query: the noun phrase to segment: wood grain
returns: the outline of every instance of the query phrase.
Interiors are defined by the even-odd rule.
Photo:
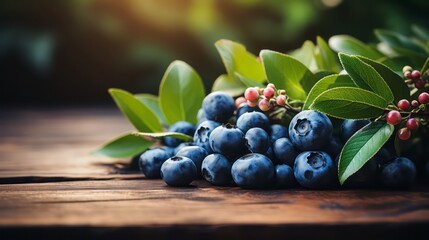
[[[0,239],[26,239],[30,238],[51,239],[186,239],[272,239],[301,238],[334,239],[338,238],[353,239],[371,238],[386,239],[426,239],[429,222],[429,188],[424,186],[404,191],[366,190],[314,191],[302,189],[274,190],[246,190],[235,187],[214,187],[201,180],[186,188],[174,188],[166,186],[161,180],[150,180],[139,174],[120,174],[111,167],[117,160],[94,156],[88,154],[105,140],[132,129],[117,111],[102,109],[72,109],[60,111],[43,110],[15,110],[1,111],[0,124]],[[120,159],[119,163],[126,163],[128,159]]]

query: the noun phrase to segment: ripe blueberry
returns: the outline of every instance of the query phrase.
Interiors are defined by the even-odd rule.
[[[381,174],[381,182],[386,186],[392,188],[401,188],[410,186],[414,181],[416,177],[416,168],[414,164],[410,159],[403,157],[399,157],[394,159],[383,167]]]
[[[292,143],[288,138],[280,138],[274,142],[273,147],[273,151],[275,155],[277,163],[284,164],[286,164],[290,166],[293,166],[295,159],[298,154],[298,153]]]
[[[330,188],[336,185],[337,181],[336,172],[336,168],[333,161],[328,154],[322,151],[306,151],[298,155],[295,161],[294,168],[294,175],[297,181],[301,186],[312,189],[317,189]]]
[[[197,175],[200,179],[201,175],[201,168],[202,162],[207,155],[208,155],[207,151],[203,148],[198,146],[189,146],[183,148],[175,154],[177,155],[175,156],[186,157],[192,160],[197,168]]]
[[[371,122],[368,120],[344,120],[341,125],[340,130],[340,134],[341,140],[345,143],[352,135],[365,126]]]
[[[211,147],[210,146],[209,137],[211,133],[216,127],[220,126],[220,123],[211,120],[207,120],[200,123],[197,128],[194,135],[194,144],[203,148],[209,153],[213,153],[213,151]]]
[[[279,188],[285,188],[292,187],[295,183],[294,171],[293,170],[289,165],[284,164],[280,164],[275,166],[276,173],[275,174],[275,178],[276,186]]]
[[[210,135],[209,138],[210,145],[214,152],[222,154],[231,159],[235,159],[241,155],[246,151],[244,133],[239,129],[234,126],[229,124],[225,124],[214,129]]]
[[[267,132],[269,133],[270,131],[270,126],[268,117],[264,114],[260,112],[248,112],[250,113],[245,113],[238,118],[237,121],[237,127],[244,133],[245,133],[251,128],[258,127],[263,129]]]
[[[203,108],[205,115],[208,120],[212,120],[223,123],[227,122],[233,114],[235,107],[234,99],[230,96],[225,93],[221,92],[212,92],[205,97],[203,101]]]
[[[232,165],[226,157],[220,154],[215,153],[209,155],[203,160],[201,170],[203,176],[205,180],[206,180],[212,184],[218,186],[226,186],[231,184],[232,182],[231,169]]]
[[[263,153],[267,152],[268,149],[270,145],[270,141],[269,136],[267,132],[261,128],[255,127],[257,128],[252,128],[247,131],[245,135],[245,143],[249,151],[255,153],[259,153],[263,154]]]
[[[179,157],[175,156],[166,160],[161,167],[161,177],[168,185],[173,186],[186,186],[190,184],[194,180],[197,178],[197,169],[193,161],[186,157]]]
[[[285,126],[278,124],[273,124],[269,127],[271,128],[271,132],[270,136],[271,140],[271,143],[274,143],[277,139],[285,137],[289,138],[289,135],[288,130]]]
[[[250,153],[236,160],[233,165],[231,169],[232,178],[237,185],[243,188],[261,188],[269,186],[273,182],[275,175],[275,169],[270,159],[265,156],[261,154],[255,153]]]
[[[160,178],[160,170],[162,165],[166,160],[172,156],[172,152],[169,151],[163,148],[155,148],[147,150],[140,156],[139,161],[139,166],[141,171],[146,177],[151,178]]]
[[[175,123],[168,128],[168,132],[176,132],[185,134],[191,136],[193,136],[195,131],[195,126],[188,122],[184,121],[180,121]],[[171,137],[165,137],[164,140],[165,145],[172,147],[176,147],[181,143],[184,141]]]
[[[261,111],[258,106],[250,107],[247,103],[245,104],[244,104],[237,109],[236,117],[237,119],[242,115],[245,113],[249,112],[253,112],[256,111],[261,112]]]

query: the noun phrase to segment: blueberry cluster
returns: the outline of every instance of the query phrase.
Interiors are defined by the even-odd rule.
[[[178,132],[193,136],[194,142],[185,143],[173,138],[165,138],[163,142],[165,146],[147,150],[140,156],[139,165],[142,172],[149,178],[162,178],[169,186],[187,186],[194,180],[202,178],[214,185],[221,186],[237,185],[243,188],[285,188],[299,185],[311,189],[320,189],[335,188],[339,186],[338,175],[338,157],[345,142],[357,131],[367,124],[369,120],[343,120],[339,131],[335,131],[331,119],[322,113],[311,110],[301,111],[294,116],[288,124],[273,123],[267,115],[268,109],[260,110],[265,107],[273,108],[273,101],[279,106],[284,106],[287,99],[283,91],[274,92],[274,86],[269,86],[264,90],[253,88],[246,89],[245,98],[233,98],[221,92],[214,92],[206,96],[198,116],[198,123],[196,127],[187,122],[176,122],[167,131]],[[346,181],[348,187],[367,187],[379,182],[389,187],[404,187],[413,182],[416,175],[416,169],[413,162],[406,158],[395,158],[383,147],[364,167]],[[259,104],[265,99],[268,104]]]

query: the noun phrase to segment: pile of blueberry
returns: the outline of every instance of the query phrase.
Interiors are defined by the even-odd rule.
[[[339,187],[338,173],[338,162],[339,154],[345,142],[357,131],[367,124],[370,120],[344,120],[335,129],[330,118],[322,113],[311,110],[299,112],[291,119],[288,126],[272,123],[266,112],[276,104],[281,107],[288,103],[284,91],[275,92],[271,86],[264,89],[250,88],[246,90],[245,97],[234,99],[223,92],[213,92],[206,96],[198,116],[199,121],[196,127],[189,122],[178,122],[170,126],[168,132],[180,132],[194,137],[194,142],[186,142],[173,138],[167,137],[163,139],[164,146],[147,150],[139,157],[139,165],[142,172],[147,178],[162,178],[169,186],[185,186],[197,179],[203,178],[215,186],[232,186],[237,185],[243,188],[285,188],[299,185],[311,189],[326,189]],[[349,187],[368,187],[382,185],[388,187],[407,187],[416,179],[416,166],[410,159],[403,157],[394,157],[388,149],[383,148],[357,172],[346,181],[345,185]]]

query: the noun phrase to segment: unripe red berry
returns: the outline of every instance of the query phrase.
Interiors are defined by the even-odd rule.
[[[286,96],[284,95],[279,95],[276,99],[276,104],[280,106],[285,106],[286,100]]]
[[[268,99],[272,98],[275,94],[275,92],[273,88],[269,87],[268,87],[264,89],[263,94],[267,99]]]
[[[274,89],[275,89],[275,85],[272,83],[270,83],[266,86]]]
[[[409,130],[417,130],[419,127],[419,123],[417,119],[415,118],[411,118],[407,120],[406,125]]]
[[[412,79],[416,79],[420,78],[421,75],[419,71],[417,70],[415,70],[411,72],[411,77]]]
[[[235,101],[235,105],[237,108],[241,106],[242,104],[247,102],[247,100],[243,97],[238,97]]]
[[[421,89],[425,87],[425,81],[423,79],[419,78],[420,79],[415,80],[414,85],[415,83],[415,86],[417,89]]]
[[[410,105],[410,103],[407,99],[403,99],[399,101],[397,105],[400,109],[405,111],[409,109]]]
[[[250,87],[245,90],[244,97],[248,100],[254,102],[252,101],[257,101],[259,97],[259,92],[256,88]]]
[[[398,134],[399,139],[404,140],[404,141],[409,139],[411,135],[411,131],[409,129],[405,128],[401,128],[398,132],[397,134]]]
[[[404,73],[404,77],[407,79],[411,79],[412,77],[411,78],[412,74],[411,76],[411,71],[408,71]]]
[[[417,107],[419,104],[417,100],[412,100],[411,104],[413,107]]]
[[[258,105],[261,110],[265,112],[266,111],[270,110],[272,106],[269,100],[265,99],[262,99],[259,103],[259,105]]]
[[[425,92],[424,92],[420,94],[418,98],[418,101],[422,104],[428,104],[429,102],[429,93]]]
[[[409,70],[409,72],[413,71],[412,67],[408,66],[404,66],[402,70],[403,73],[408,72]]]
[[[286,91],[282,89],[283,90],[279,90],[278,93],[280,95],[286,95]]]
[[[389,124],[396,125],[400,123],[402,119],[401,115],[398,111],[394,110],[389,111],[386,115],[386,120]]]

